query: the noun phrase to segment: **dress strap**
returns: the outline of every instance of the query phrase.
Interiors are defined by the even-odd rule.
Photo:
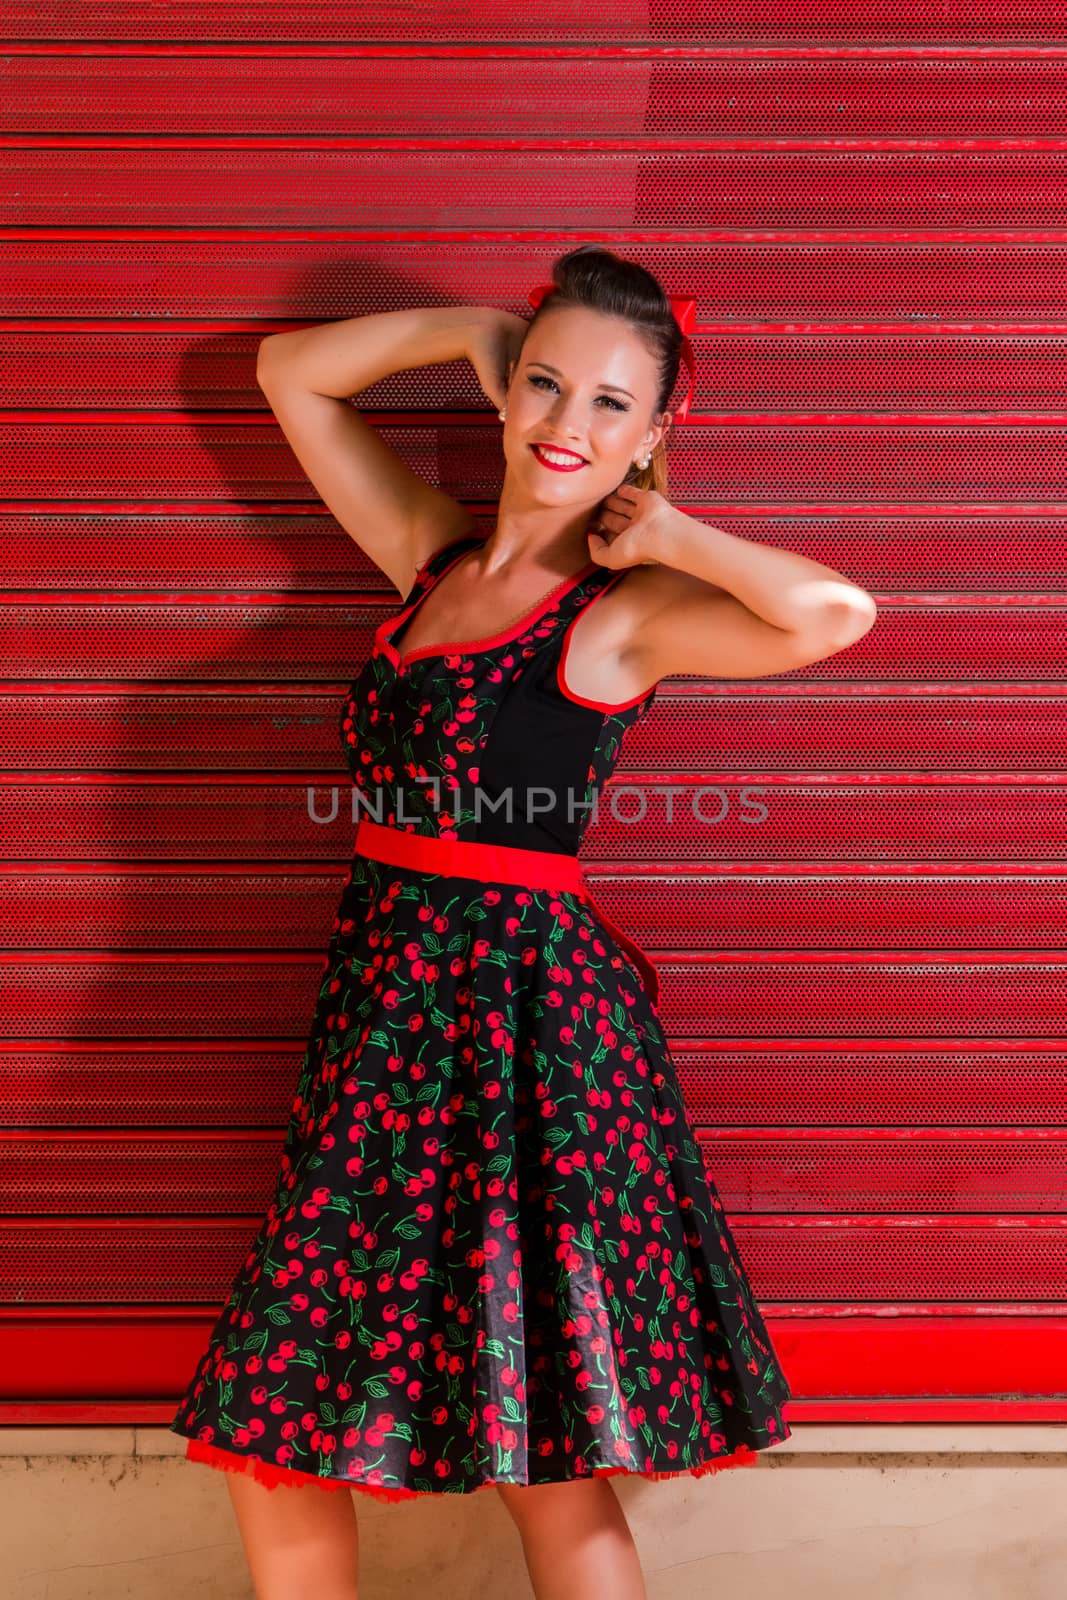
[[[425,559],[419,567],[413,585],[403,600],[404,609],[431,588],[451,565],[470,548],[484,542],[480,534],[464,534],[442,546]]]
[[[567,597],[571,609],[575,614],[586,609],[590,604],[616,584],[631,569],[613,569],[595,564],[592,569],[584,576]]]

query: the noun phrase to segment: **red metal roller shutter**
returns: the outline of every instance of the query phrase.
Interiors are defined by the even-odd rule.
[[[4,234],[1,499],[6,631],[0,1334],[5,1378],[0,1420],[166,1420],[264,1207],[350,836],[335,714],[394,592],[318,502],[254,382],[258,340],[279,327],[419,302],[495,303],[521,312],[554,254],[597,238],[639,259],[698,306],[694,421],[670,441],[671,498],[708,523],[826,560],[877,596],[879,623],[857,646],[811,668],[765,680],[666,681],[617,778],[647,792],[648,821],[637,830],[605,814],[583,853],[603,907],[652,952],[663,975],[663,1012],[698,1131],[804,1419],[1062,1418],[1067,1295],[1064,711],[1065,252],[1064,49],[1041,8],[938,13],[678,6],[600,13],[564,1],[551,13],[438,5],[421,35],[364,6],[232,3],[160,8],[9,9],[0,222]],[[488,519],[499,480],[498,423],[467,366],[399,373],[359,401],[397,450]],[[309,785],[325,808],[336,784],[342,815],[327,827],[307,815]],[[671,823],[660,790],[684,786]]]

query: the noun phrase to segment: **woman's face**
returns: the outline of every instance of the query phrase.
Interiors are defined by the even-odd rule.
[[[509,471],[516,474],[534,499],[559,504],[593,504],[614,491],[626,476],[634,460],[649,453],[666,429],[651,422],[657,398],[658,378],[656,359],[622,320],[583,308],[565,307],[545,312],[528,334],[511,373],[503,445]],[[536,447],[558,450],[567,460],[551,462]]]

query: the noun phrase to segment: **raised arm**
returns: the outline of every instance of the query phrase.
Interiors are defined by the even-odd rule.
[[[348,398],[391,374],[409,368],[457,360],[485,347],[487,325],[502,314],[489,307],[445,306],[390,311],[268,335],[259,344],[256,380],[309,480],[342,527],[405,596],[420,564],[435,550],[471,527],[471,516],[459,502],[412,471],[356,409]]]
[[[633,568],[624,654],[632,680],[644,685],[672,675],[747,678],[772,675],[824,659],[856,643],[875,623],[878,608],[872,596],[839,572],[802,554],[738,537],[686,514],[653,491],[622,484],[605,502],[600,521],[604,532],[592,534],[592,553],[604,566]]]

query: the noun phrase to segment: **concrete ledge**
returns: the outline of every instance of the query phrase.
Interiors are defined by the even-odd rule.
[[[759,1454],[754,1469],[672,1480],[610,1479],[640,1550],[649,1600],[717,1600],[731,1590],[755,1600],[787,1590],[792,1600],[1060,1600],[1067,1591],[1067,1424],[797,1425],[789,1441]],[[0,1546],[5,1600],[253,1600],[254,1593],[223,1474],[184,1459],[184,1440],[164,1427],[89,1427],[0,1427]],[[354,1495],[360,1533],[360,1583],[365,1600],[422,1600],[431,1585],[436,1600],[463,1600],[472,1593],[533,1600],[518,1536],[501,1498],[489,1492],[389,1504]],[[585,1600],[614,1600],[606,1591]]]
[[[796,1424],[789,1439],[759,1455],[758,1466],[777,1465],[794,1456],[865,1456],[885,1454],[895,1456],[1067,1456],[1067,1423],[988,1424],[984,1423],[918,1424]],[[0,1427],[0,1456],[87,1456],[184,1457],[185,1440],[161,1426],[76,1427]]]

